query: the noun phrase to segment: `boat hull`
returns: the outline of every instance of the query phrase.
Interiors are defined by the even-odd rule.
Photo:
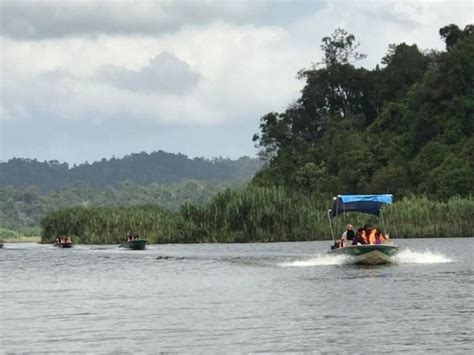
[[[57,247],[62,248],[72,248],[72,243],[70,242],[66,242],[68,243],[57,243],[53,244]]]
[[[120,247],[132,250],[144,250],[147,242],[148,241],[144,239],[141,239],[137,240],[133,240],[124,242],[120,244]]]
[[[341,248],[331,250],[330,253],[336,255],[343,255],[350,256],[355,264],[370,265],[376,265],[389,263],[393,261],[393,256],[397,254],[398,250],[398,246],[392,245],[377,244],[373,245],[353,245]]]

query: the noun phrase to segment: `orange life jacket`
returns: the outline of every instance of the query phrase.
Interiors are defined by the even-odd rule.
[[[375,244],[376,242],[375,233],[376,235],[376,229],[374,228],[370,230],[369,235],[369,244]]]

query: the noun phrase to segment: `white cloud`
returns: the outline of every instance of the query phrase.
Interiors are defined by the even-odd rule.
[[[92,117],[101,117],[102,120],[124,115],[135,120],[153,120],[157,122],[193,122],[205,124],[221,122],[231,119],[247,119],[257,120],[265,111],[283,108],[297,94],[300,83],[295,79],[295,73],[305,61],[299,52],[289,46],[291,39],[286,31],[277,27],[238,26],[218,23],[200,29],[192,28],[157,39],[101,36],[95,40],[83,39],[31,42],[28,49],[25,42],[6,41],[7,54],[3,63],[9,77],[2,89],[3,95],[10,98],[2,102],[8,112],[9,108],[23,105],[28,110],[56,116],[88,120]],[[170,93],[178,96],[169,98]]]
[[[371,67],[378,63],[391,43],[416,43],[422,48],[444,48],[437,29],[447,24],[456,23],[462,27],[472,20],[472,2],[390,1],[317,3],[310,1],[293,2],[289,1],[173,2],[93,2],[89,1],[61,2],[1,1],[1,13],[0,122],[9,122],[5,138],[11,142],[23,133],[13,122],[40,120],[45,127],[61,121],[77,124],[113,127],[113,123],[121,122],[124,127],[159,126],[162,135],[164,127],[230,127],[227,140],[230,147],[242,147],[246,154],[253,145],[249,137],[247,142],[235,142],[233,131],[237,126],[248,132],[258,127],[259,117],[270,111],[281,111],[297,97],[303,84],[294,78],[298,70],[320,60],[319,40],[340,25],[355,34],[368,58],[359,64]],[[197,143],[181,142],[176,138],[176,152],[183,145],[197,147]],[[22,156],[21,147],[16,151],[2,154]],[[216,146],[213,156],[229,148]],[[114,149],[114,144],[108,142],[106,149]],[[106,154],[97,150],[97,159]],[[130,143],[129,152],[135,151],[134,145]],[[83,136],[85,141],[97,138]],[[126,142],[116,142],[122,148]],[[226,134],[223,128],[218,134]]]

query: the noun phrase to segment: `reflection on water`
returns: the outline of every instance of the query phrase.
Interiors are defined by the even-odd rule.
[[[377,266],[360,266],[348,264],[347,257],[328,255],[329,242],[251,244],[154,245],[144,251],[121,250],[116,246],[77,246],[69,250],[34,244],[7,244],[0,251],[0,348],[7,352],[126,352],[130,353],[183,352],[306,352],[311,351],[337,353],[399,352],[418,353],[470,353],[472,346],[473,239],[399,240],[401,250],[393,264]]]

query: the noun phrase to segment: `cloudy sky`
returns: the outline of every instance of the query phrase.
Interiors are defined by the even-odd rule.
[[[0,160],[5,161],[13,157],[36,158],[40,160],[57,160],[76,163],[126,155],[135,152],[161,150],[184,153],[191,157],[235,157],[257,154],[250,137],[258,132],[259,118],[269,111],[280,111],[297,98],[303,84],[295,78],[297,71],[321,60],[320,39],[340,26],[354,34],[361,43],[360,51],[369,55],[360,65],[371,68],[380,61],[390,43],[416,43],[423,49],[444,49],[437,30],[447,24],[454,23],[461,27],[473,22],[473,1],[308,1],[260,0],[182,1],[108,0],[96,1],[0,0]]]

